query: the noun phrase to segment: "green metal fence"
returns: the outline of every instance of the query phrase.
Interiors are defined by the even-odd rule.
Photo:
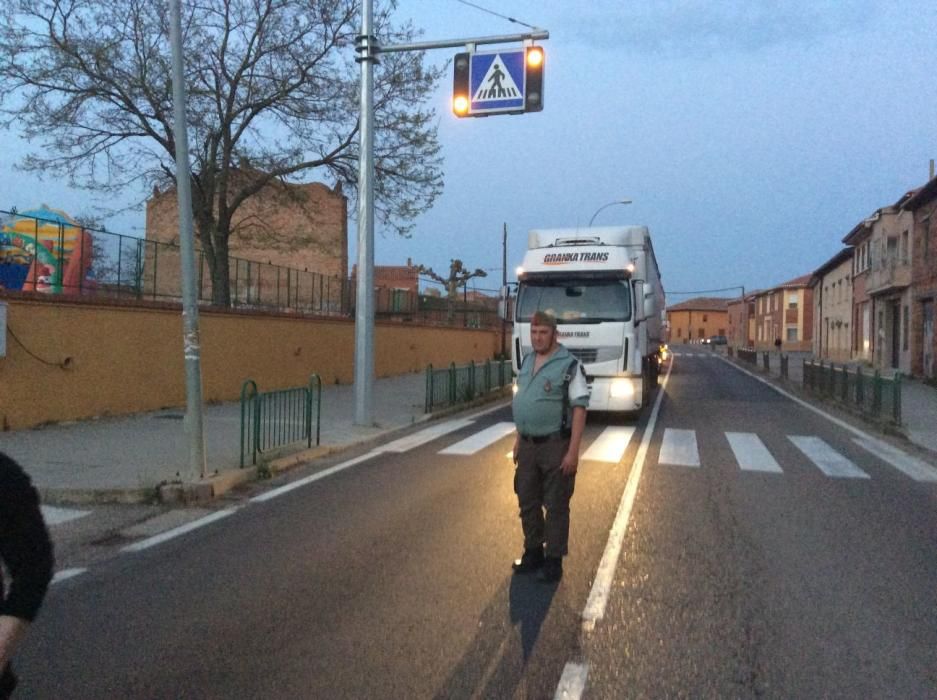
[[[870,374],[859,366],[852,368],[845,365],[837,366],[832,363],[805,361],[803,367],[803,384],[805,389],[815,394],[836,400],[855,407],[863,413],[872,417],[886,419],[899,426],[902,422],[901,405],[901,374],[896,372],[893,377],[884,377],[877,369]]]
[[[321,381],[318,375],[312,374],[307,386],[284,389],[260,393],[254,380],[244,381],[241,394],[241,468],[245,466],[249,455],[251,464],[256,464],[258,453],[304,441],[308,448],[312,446],[314,437],[316,446],[320,444],[321,410]]]
[[[478,365],[471,361],[468,365],[457,367],[454,362],[447,368],[435,370],[431,364],[426,371],[426,389],[425,412],[430,413],[434,410],[467,402],[510,384],[513,378],[511,360],[495,361],[490,360]]]

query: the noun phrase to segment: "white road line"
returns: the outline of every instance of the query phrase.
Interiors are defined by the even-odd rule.
[[[763,443],[755,433],[725,432],[726,437],[741,469],[751,471],[781,473],[782,469]]]
[[[635,426],[627,426],[623,427],[607,427],[590,446],[582,456],[581,460],[590,460],[614,463],[618,463],[625,452],[635,431]]]
[[[262,502],[267,501],[304,486],[332,475],[350,467],[377,456],[379,452],[373,451],[338,464],[324,470],[298,480],[294,481],[251,498],[249,502]]]
[[[499,422],[442,450],[437,454],[458,455],[472,455],[494,443],[515,431],[515,426],[513,422]]]
[[[470,419],[457,419],[436,424],[377,448],[373,452],[389,452],[402,453],[432,441],[450,433],[471,425],[474,421]]]
[[[695,430],[687,430],[666,428],[664,434],[658,462],[660,464],[694,467],[700,467],[700,460]]]
[[[937,482],[937,470],[926,462],[910,455],[882,440],[853,438],[855,443],[916,481],[925,482]]]
[[[603,618],[614,577],[615,571],[636,495],[638,486],[661,404],[671,372],[672,366],[668,370],[661,385],[639,447],[615,517],[603,555],[598,567],[588,599],[582,615],[584,631],[592,631],[597,620]]]
[[[588,672],[588,664],[582,663],[567,662],[565,666],[554,696],[554,700],[579,700],[582,696],[585,688]]]
[[[160,544],[234,514],[239,508],[228,508],[230,509],[221,510],[199,519],[176,528],[167,531],[160,534],[137,542],[122,548],[122,552],[137,552]]]
[[[807,458],[817,466],[827,476],[835,478],[870,478],[868,474],[863,471],[847,458],[837,452],[819,437],[811,436],[795,436],[789,435],[788,439],[804,453]]]
[[[59,571],[54,574],[51,584],[54,585],[82,574],[89,570],[86,568],[71,568]]]
[[[77,510],[45,505],[40,506],[44,521],[47,525],[52,526],[62,524],[85,516],[91,513],[92,511]]]

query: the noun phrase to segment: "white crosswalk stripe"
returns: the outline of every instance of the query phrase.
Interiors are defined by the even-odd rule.
[[[850,460],[837,452],[819,437],[789,435],[788,439],[812,462],[826,475],[833,478],[870,478],[868,474],[863,471]]]
[[[92,511],[71,509],[45,505],[40,506],[44,521],[47,525],[52,526],[62,524],[86,516]]]
[[[854,438],[855,443],[916,481],[925,482],[937,482],[937,469],[926,463],[881,440],[870,440]]]
[[[781,473],[782,469],[764,444],[755,433],[725,432],[726,437],[741,470],[777,473]]]
[[[700,467],[700,459],[695,430],[689,430],[666,428],[664,434],[658,461],[661,464],[694,467]]]
[[[473,419],[458,419],[437,424],[376,448],[375,452],[394,452],[398,453],[407,451],[472,424]]]
[[[818,436],[786,435],[787,439],[797,447],[822,473],[831,478],[870,479],[870,475]],[[726,431],[725,436],[740,470],[765,473],[782,474],[784,469],[757,433]],[[583,440],[582,461],[617,463],[621,461],[636,431],[635,426],[611,426],[598,431],[588,431]],[[855,444],[915,481],[937,483],[937,468],[881,440],[854,439]],[[661,465],[692,467],[697,468],[702,466],[696,430],[665,428],[657,462]],[[515,432],[514,422],[500,422],[481,430],[441,450],[437,454],[464,456],[473,455]],[[378,449],[387,452],[402,452],[468,426],[472,421],[456,420],[428,428]],[[509,460],[513,454],[509,451],[504,454]]]
[[[626,450],[635,431],[634,426],[624,427],[607,427],[582,455],[581,460],[589,460],[614,463],[619,462]]]
[[[499,422],[452,445],[440,451],[439,454],[454,455],[472,455],[507,436],[515,431],[514,422]]]

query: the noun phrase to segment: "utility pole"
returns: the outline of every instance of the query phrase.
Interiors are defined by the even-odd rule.
[[[190,478],[203,479],[206,473],[205,446],[203,424],[202,380],[200,366],[200,346],[197,296],[195,282],[195,263],[191,195],[191,181],[186,124],[186,95],[183,66],[180,0],[170,0],[171,20],[170,31],[172,58],[173,109],[178,216],[181,254],[184,358],[186,381],[186,411],[184,429],[188,438]]]
[[[482,45],[549,39],[549,31],[536,29],[527,33],[381,46],[372,34],[373,0],[363,0],[361,32],[356,41],[357,62],[361,63],[359,187],[358,222],[358,268],[355,331],[355,425],[373,425],[372,395],[374,372],[373,227],[374,220],[373,199],[374,164],[373,145],[373,67],[379,53],[421,51],[433,49],[471,47]]]
[[[503,227],[502,254],[502,293],[507,285],[507,253],[506,249],[507,239],[507,226],[505,221]],[[501,359],[504,360],[506,353],[506,333],[507,321],[503,316],[501,319]],[[503,301],[506,311],[508,307],[508,299],[506,294]]]

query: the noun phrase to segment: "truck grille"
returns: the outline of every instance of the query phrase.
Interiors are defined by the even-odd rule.
[[[597,348],[568,348],[569,352],[581,362],[584,363],[593,363],[596,361],[598,354]]]

